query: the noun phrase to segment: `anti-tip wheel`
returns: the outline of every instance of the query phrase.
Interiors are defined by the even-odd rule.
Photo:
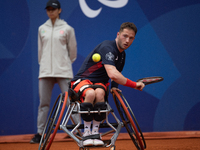
[[[110,149],[111,150],[115,150],[115,145],[112,145]]]

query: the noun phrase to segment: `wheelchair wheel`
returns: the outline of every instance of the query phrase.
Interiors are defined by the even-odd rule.
[[[144,150],[146,148],[146,144],[142,133],[140,128],[134,115],[128,103],[123,95],[115,90],[113,90],[113,97],[118,111],[126,129],[130,136],[134,144],[138,150]]]
[[[112,145],[110,148],[110,150],[115,150],[115,145]]]
[[[56,100],[52,109],[49,116],[44,129],[40,143],[39,148],[38,150],[48,150],[50,147],[56,134],[60,124],[63,114],[65,109],[68,96],[68,94],[66,91],[65,94],[60,94]]]

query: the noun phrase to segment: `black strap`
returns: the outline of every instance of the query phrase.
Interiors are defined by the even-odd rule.
[[[83,137],[82,140],[84,141],[88,139],[101,139],[100,134],[93,134],[95,135],[91,135]]]

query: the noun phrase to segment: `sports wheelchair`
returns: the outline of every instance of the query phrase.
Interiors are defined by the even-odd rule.
[[[62,130],[68,134],[77,144],[79,146],[79,150],[88,150],[93,147],[84,147],[83,145],[82,136],[82,132],[79,130],[84,128],[84,125],[82,124],[81,115],[79,115],[79,123],[77,124],[70,124],[70,118],[72,122],[74,122],[72,117],[71,116],[72,114],[79,113],[77,114],[86,113],[106,113],[106,119],[100,124],[100,128],[111,128],[110,130],[106,132],[101,134],[101,138],[102,137],[111,133],[114,133],[110,140],[105,141],[103,140],[104,144],[103,147],[110,147],[110,150],[115,150],[115,143],[118,136],[122,127],[126,128],[133,142],[138,150],[143,150],[146,148],[146,144],[142,133],[140,129],[136,119],[128,103],[122,93],[119,92],[115,90],[113,90],[113,98],[122,121],[119,120],[110,106],[106,101],[107,109],[105,110],[101,110],[100,112],[96,111],[80,111],[80,104],[78,101],[72,102],[71,103],[68,108],[66,112],[65,111],[66,103],[68,99],[68,91],[63,94],[61,93],[56,100],[56,101],[51,111],[46,124],[45,127],[40,143],[39,148],[39,150],[47,150],[49,149],[58,130]],[[114,123],[110,123],[108,119],[109,117],[110,116],[114,117],[115,121]],[[78,131],[77,135],[77,132],[74,131]]]
[[[116,150],[115,143],[122,127],[125,127],[131,139],[135,146],[139,150],[144,150],[146,147],[146,145],[144,137],[137,121],[130,106],[122,93],[116,90],[113,90],[112,96],[122,121],[119,120],[115,114],[113,109],[111,107],[108,102],[106,102],[107,108],[106,110],[92,111],[80,111],[80,104],[78,100],[71,100],[69,107],[65,110],[68,97],[68,92],[63,93],[59,94],[59,95],[54,104],[46,123],[42,136],[39,146],[39,150],[49,150],[56,134],[58,130],[62,130],[66,133],[76,142],[79,147],[79,150],[88,150],[95,147],[83,147],[83,139],[81,129],[85,129],[81,119],[81,114],[86,113],[106,113],[106,119],[100,123],[100,128],[109,128],[107,132],[101,133],[102,138],[107,135],[112,133],[112,136],[110,140],[103,140],[104,145],[100,147],[110,147],[110,150]],[[137,80],[142,82],[146,85],[152,83],[158,82],[164,79],[161,77],[148,77]],[[72,117],[73,114],[79,114],[79,122],[75,123]],[[115,122],[108,122],[110,117],[114,118]]]

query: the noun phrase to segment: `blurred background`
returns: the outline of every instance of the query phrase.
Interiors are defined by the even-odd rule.
[[[129,88],[123,86],[119,86],[131,106],[141,128],[142,132],[177,131],[187,131],[200,130],[200,51],[200,30],[199,26],[200,22],[200,0],[163,0],[161,1],[153,0],[59,0],[62,8],[61,18],[68,22],[75,29],[78,51],[78,55],[77,59],[73,65],[74,74],[76,74],[87,54],[98,44],[104,40],[114,40],[122,22],[134,22],[138,28],[138,32],[132,46],[126,50],[127,56],[125,67],[122,74],[132,80],[150,76],[164,76],[164,81],[146,86],[142,92]],[[36,133],[37,113],[39,103],[38,88],[38,70],[37,45],[38,27],[48,19],[45,8],[47,0],[21,0],[19,1],[7,0],[0,5],[0,90],[0,135],[6,135],[29,134]],[[52,103],[53,104],[60,92],[58,85],[53,88]],[[110,93],[110,98],[109,102],[115,110],[115,107]]]

